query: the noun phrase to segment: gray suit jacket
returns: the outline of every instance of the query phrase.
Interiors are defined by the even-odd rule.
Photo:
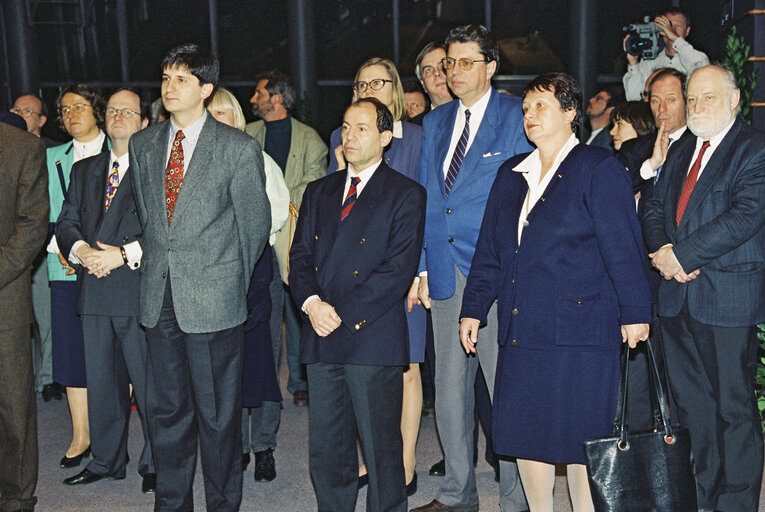
[[[171,124],[167,121],[138,132],[130,140],[130,169],[135,199],[143,231],[141,242],[143,253],[141,265],[139,321],[146,327],[155,327],[159,318],[167,279],[170,279],[175,313],[180,330],[190,333],[212,332],[234,327],[247,319],[246,294],[253,269],[268,239],[270,227],[270,207],[265,191],[265,176],[260,145],[245,133],[220,123],[209,116],[204,124],[191,160],[187,165],[171,226],[167,224],[164,179]]]

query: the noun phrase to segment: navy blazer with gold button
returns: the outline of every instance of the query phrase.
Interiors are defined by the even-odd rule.
[[[347,171],[339,171],[309,184],[304,195],[290,256],[290,290],[297,304],[301,306],[308,297],[316,295],[334,307],[343,324],[325,338],[318,337],[308,321],[304,322],[301,340],[301,362],[307,364],[318,362],[389,366],[407,365],[409,361],[407,325],[403,303],[416,272],[422,244],[425,218],[425,190],[415,182],[381,163],[363,189],[346,219],[341,221],[340,216]]]

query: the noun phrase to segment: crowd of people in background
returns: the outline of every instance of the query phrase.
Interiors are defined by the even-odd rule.
[[[417,55],[413,81],[403,82],[392,60],[376,56],[360,64],[352,85],[352,100],[327,142],[293,115],[298,95],[289,77],[277,70],[258,74],[249,107],[259,120],[248,124],[235,95],[219,86],[218,60],[194,43],[172,48],[162,60],[161,97],[151,104],[136,90],[122,87],[106,96],[87,84],[69,84],[56,97],[56,121],[72,140],[61,145],[39,136],[50,115],[37,93],[22,93],[0,122],[0,275],[0,315],[18,321],[0,329],[0,474],[1,512],[34,510],[37,467],[34,389],[47,401],[67,399],[73,434],[60,468],[82,468],[62,481],[69,486],[125,477],[130,410],[138,409],[145,440],[138,464],[143,493],[156,493],[156,510],[192,510],[194,468],[200,451],[208,511],[239,510],[244,474],[252,461],[256,482],[276,479],[281,401],[278,366],[283,345],[288,368],[287,388],[296,407],[309,407],[309,466],[319,510],[354,511],[358,489],[367,486],[367,510],[412,512],[479,511],[475,465],[479,417],[503,512],[552,511],[555,465],[565,465],[574,511],[594,511],[581,443],[610,434],[617,400],[621,350],[631,347],[629,425],[641,431],[653,429],[645,340],[650,339],[671,392],[668,405],[674,420],[690,429],[699,511],[749,512],[757,510],[763,466],[762,430],[754,396],[755,324],[765,321],[765,137],[737,117],[742,98],[732,73],[690,46],[688,13],[673,8],[655,19],[666,49],[653,61],[630,55],[623,85],[607,85],[586,101],[576,80],[562,71],[538,75],[515,97],[492,86],[501,58],[493,35],[479,24],[455,27],[444,41],[430,42]],[[421,417],[433,409],[444,457],[429,470],[442,481],[434,497],[417,497],[416,447]]]

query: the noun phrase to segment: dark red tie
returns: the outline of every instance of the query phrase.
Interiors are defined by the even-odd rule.
[[[357,186],[361,180],[356,177],[352,177],[350,186],[342,207],[341,216],[341,221],[345,219],[350,212],[352,208],[355,203],[357,196]]]
[[[701,147],[697,158],[693,164],[687,176],[682,189],[678,203],[676,215],[676,225],[679,226],[688,202],[690,198],[697,180],[704,154],[706,150],[710,145],[709,141],[704,141]]]
[[[166,203],[168,226],[170,225],[174,212],[175,205],[182,185],[183,179],[184,158],[182,140],[186,137],[181,130],[178,130],[174,139],[167,166],[165,172],[165,185]]]

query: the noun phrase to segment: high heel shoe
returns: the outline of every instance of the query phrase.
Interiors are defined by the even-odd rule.
[[[409,484],[406,485],[406,493],[408,497],[409,497],[413,495],[417,492],[417,476],[416,472],[415,472],[412,479]]]
[[[83,458],[88,458],[91,454],[91,449],[89,445],[82,453],[73,457],[67,457],[66,455],[61,459],[60,464],[60,468],[71,468],[79,466],[81,463]]]

